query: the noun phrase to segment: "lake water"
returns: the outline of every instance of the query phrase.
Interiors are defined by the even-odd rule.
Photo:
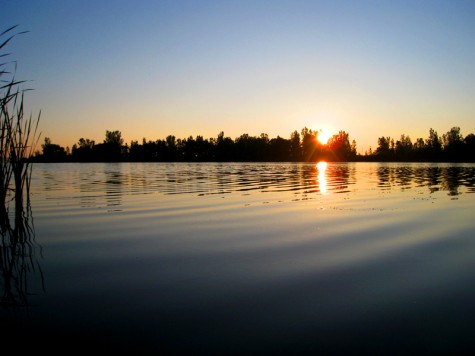
[[[165,354],[200,353],[207,354],[304,352],[311,353],[375,352],[380,353],[454,353],[475,348],[475,164],[454,164],[329,163],[325,165],[282,163],[133,163],[99,164],[34,164],[31,186],[31,214],[28,218],[27,261],[19,284],[7,287],[5,263],[0,285],[29,306],[1,305],[1,327],[24,340],[18,350],[30,345],[33,350],[116,350]],[[3,235],[3,251],[8,249]]]

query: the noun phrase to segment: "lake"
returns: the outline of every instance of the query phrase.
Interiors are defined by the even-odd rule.
[[[115,350],[153,354],[322,353],[375,352],[381,354],[455,353],[475,349],[475,164],[341,163],[316,164],[284,163],[96,163],[92,164],[34,164],[30,191],[31,211],[26,218],[27,238],[23,243],[24,258],[17,258],[12,270],[3,262],[1,282],[3,290],[11,292],[12,304],[3,303],[0,312],[2,331],[25,342],[13,344],[19,351],[29,346],[33,351]],[[7,237],[3,234],[2,254],[8,253]]]

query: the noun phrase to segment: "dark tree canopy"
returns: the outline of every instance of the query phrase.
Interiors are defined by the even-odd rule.
[[[265,132],[256,137],[245,133],[233,139],[220,132],[217,137],[208,139],[200,135],[195,137],[179,138],[170,134],[164,139],[131,141],[130,145],[124,144],[121,131],[106,131],[104,142],[97,144],[88,138],[81,138],[73,145],[71,155],[64,148],[51,143],[50,139],[46,137],[42,153],[31,159],[45,162],[54,161],[92,162],[97,161],[146,161],[169,162],[173,161],[202,162],[215,162],[232,161],[241,162],[258,161],[275,162],[279,161],[296,162],[315,162],[321,160],[342,162],[347,161],[399,161],[454,162],[475,162],[475,134],[470,134],[464,137],[459,127],[453,127],[440,137],[431,127],[427,139],[419,138],[412,140],[409,135],[403,134],[397,139],[381,135],[377,140],[377,148],[364,155],[357,154],[357,144],[355,140],[351,140],[348,132],[340,131],[332,136],[325,145],[318,140],[320,132],[305,127],[300,131],[294,130],[287,139],[282,137],[270,138]]]
[[[66,159],[66,150],[62,147],[60,145],[54,144],[52,143],[50,138],[49,137],[45,137],[44,142],[41,146],[42,148],[44,160],[54,162],[58,162],[62,161]]]

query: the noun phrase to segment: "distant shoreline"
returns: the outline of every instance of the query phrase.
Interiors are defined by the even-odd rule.
[[[69,149],[53,143],[47,136],[42,145],[42,152],[38,151],[29,159],[33,162],[316,162],[320,161],[335,162],[463,162],[469,163],[475,162],[475,135],[471,133],[463,137],[459,127],[453,127],[446,133],[439,137],[438,133],[432,129],[429,130],[429,135],[426,139],[418,138],[413,142],[409,136],[402,134],[399,139],[384,136],[378,137],[376,150],[369,149],[365,154],[357,153],[357,144],[355,140],[350,141],[348,132],[340,131],[323,141],[321,131],[314,131],[305,127],[300,132],[294,131],[288,139],[279,136],[272,138],[263,133],[259,136],[242,135],[234,139],[228,137],[221,131],[216,138],[207,139],[199,136],[181,139],[169,134],[165,139],[133,141],[128,144],[124,142],[121,131],[106,131],[105,138],[102,143],[82,138]]]
[[[34,163],[40,163],[44,164],[59,163],[85,163],[83,164],[92,163],[194,163],[198,164],[215,163],[282,163],[286,164],[291,163],[318,163],[319,161],[244,161],[237,161],[233,160],[225,161],[185,161],[175,161],[141,160],[143,161],[135,160],[104,161],[99,160],[81,161],[70,160],[54,161],[55,160],[49,161],[32,158],[29,162]],[[377,160],[369,158],[363,158],[350,161],[336,161],[320,160],[330,163],[409,163],[414,164],[418,163],[423,164],[433,163],[450,164],[455,163],[466,164],[475,163],[475,161],[389,161]]]

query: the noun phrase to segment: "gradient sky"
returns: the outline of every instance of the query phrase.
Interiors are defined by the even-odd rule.
[[[210,139],[222,131],[233,139],[244,133],[289,138],[292,132],[307,127],[312,129],[345,130],[355,139],[360,152],[377,147],[377,137],[388,136],[398,139],[404,133],[414,141],[417,137],[427,138],[431,127],[441,135],[458,125],[463,135],[475,132],[475,1],[365,1],[242,0],[234,1],[70,0],[0,0],[0,17],[1,31],[12,25],[31,32],[17,37],[7,48],[18,65],[16,78],[31,80],[27,86],[33,89],[26,97],[27,108],[35,117],[42,110],[40,126],[43,138],[49,136],[53,143],[70,147],[82,137],[102,142],[107,130],[120,130],[125,141],[162,139],[171,133],[178,138],[200,135]]]

